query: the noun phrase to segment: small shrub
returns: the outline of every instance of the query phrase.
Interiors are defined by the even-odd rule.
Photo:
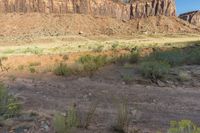
[[[129,83],[132,81],[133,81],[133,77],[130,75],[123,75],[122,79],[123,79],[124,82],[128,84]]]
[[[38,66],[42,64],[39,62],[32,62],[28,65],[31,67],[34,66]]]
[[[87,55],[85,56],[83,56],[79,58],[78,62],[82,64],[83,64],[84,70],[87,72],[91,72],[96,70],[103,66],[107,63],[107,57],[105,56],[99,56],[101,55],[97,56]]]
[[[57,113],[54,117],[53,121],[54,127],[57,133],[68,133],[72,132],[73,129],[77,127],[79,123],[77,122],[79,122],[77,114],[77,111],[75,106],[72,106],[66,113],[65,115],[58,114]]]
[[[0,59],[3,61],[7,60],[9,58],[7,57],[3,56],[5,57],[1,57]]]
[[[29,70],[31,73],[35,73],[36,71],[36,69],[35,68],[31,66],[30,68],[29,66]]]
[[[65,61],[69,59],[69,56],[67,55],[63,55],[63,60],[65,60]]]
[[[189,120],[183,120],[179,121],[171,121],[170,124],[170,128],[168,129],[168,133],[200,133],[200,128],[191,121]]]
[[[24,65],[19,65],[18,68],[18,70],[23,71],[24,69]]]
[[[77,127],[79,124],[79,119],[78,118],[76,106],[75,105],[71,107],[70,107],[66,114],[67,114],[66,121],[68,127],[71,128]]]
[[[77,111],[76,105],[73,106],[69,108],[69,109],[66,113],[65,115],[58,114],[57,113],[54,117],[53,121],[54,127],[57,133],[69,133],[76,129],[77,128],[85,128],[87,129],[90,124],[92,119],[94,115],[98,104],[96,103],[92,104],[89,108],[89,111],[85,114],[83,115],[86,116],[84,119],[78,114],[78,109]]]
[[[125,68],[130,69],[128,68],[133,68],[133,65],[129,63],[126,63],[122,66]]]
[[[137,51],[132,51],[129,58],[129,62],[132,63],[137,63],[139,59],[139,52]]]
[[[130,55],[128,54],[124,54],[117,57],[114,57],[112,62],[122,64],[128,63],[130,58]]]
[[[102,52],[104,47],[103,45],[100,45],[98,46],[92,50],[95,52]]]
[[[129,63],[133,63],[131,64],[136,63],[137,63],[139,59],[139,52],[138,51],[134,51],[128,54],[124,54],[114,58],[113,61],[113,62],[121,64]]]
[[[1,53],[6,54],[11,54],[15,52],[15,50],[11,49],[7,49]]]
[[[129,122],[128,107],[127,101],[124,101],[118,105],[117,119],[116,124],[114,127],[114,130],[121,133],[127,133],[128,131]]]
[[[70,74],[70,70],[66,64],[62,63],[61,63],[55,67],[54,72],[56,75],[62,76],[66,76]]]
[[[200,63],[200,48],[194,48],[196,49],[192,49],[187,52],[186,63],[186,64],[193,65],[191,64],[195,64],[199,65]]]
[[[189,48],[179,49],[174,49],[166,51],[158,51],[154,52],[149,56],[144,58],[144,60],[149,61],[163,61],[168,63],[172,66],[178,66],[186,64],[190,65],[197,64],[197,65],[200,64],[200,48],[198,47],[193,47],[195,48],[191,47],[193,48],[187,47]]]
[[[13,97],[15,96],[9,95],[9,94],[7,90],[3,84],[0,84],[0,117],[6,118],[10,118],[15,116],[19,114],[20,112],[21,107],[19,103],[16,98]]]
[[[23,53],[27,54],[27,53],[39,55],[43,53],[44,49],[37,47],[29,47],[21,51]]]
[[[178,74],[178,80],[183,81],[187,81],[191,79],[191,75],[189,73],[182,71],[181,70]]]
[[[183,50],[177,49],[173,49],[175,50],[163,51],[157,51],[153,53],[148,57],[147,56],[147,60],[149,60],[153,61],[153,60],[165,62],[169,63],[171,66],[175,66],[184,64],[184,63],[186,60],[186,56],[185,52],[181,51]]]
[[[54,117],[53,122],[54,127],[56,132],[59,133],[67,133],[67,132],[68,128],[67,130],[66,120],[65,116],[64,116],[60,114],[56,114]]]
[[[87,129],[89,127],[92,120],[94,116],[98,103],[97,102],[93,103],[89,108],[89,111],[85,114],[86,116],[86,118],[82,120],[80,118],[80,126]]]
[[[113,44],[112,44],[111,48],[113,48],[111,49],[115,51],[119,45],[119,43],[117,42]]]
[[[145,78],[149,78],[155,80],[164,78],[169,72],[170,68],[170,65],[169,64],[165,62],[153,61],[145,61],[147,62],[142,62],[140,65],[140,70],[142,74]]]

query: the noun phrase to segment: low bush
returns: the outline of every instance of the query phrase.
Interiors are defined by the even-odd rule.
[[[73,128],[76,128],[78,125],[79,120],[78,118],[77,111],[75,106],[71,106],[73,107],[70,107],[68,111],[67,111],[65,115],[58,114],[57,113],[54,117],[53,121],[54,127],[57,133],[68,133],[72,132]]]
[[[105,65],[108,61],[106,56],[102,56],[98,55],[100,56],[84,55],[86,56],[81,56],[78,61],[78,63],[81,63],[83,65],[84,71],[89,72],[91,72],[97,70],[101,67]]]
[[[15,97],[9,94],[7,89],[6,88],[3,84],[0,84],[0,117],[3,117],[5,120],[5,118],[9,118],[19,115],[20,112],[21,106]]]
[[[132,63],[137,63],[139,59],[139,52],[137,51],[132,51],[132,52],[118,56],[119,57],[114,57],[113,60],[114,63],[125,64],[125,63],[129,63],[134,64]]]
[[[29,70],[31,73],[35,73],[36,71],[35,67],[29,66]]]
[[[129,120],[128,105],[126,100],[122,102],[118,105],[117,116],[117,118],[116,123],[113,128],[114,128],[115,131],[122,133],[126,133],[128,132]]]
[[[194,64],[199,65],[200,63],[200,48],[196,48],[194,49],[188,50],[187,54],[186,52],[187,56],[186,61],[185,60],[186,64],[190,65]]]
[[[191,65],[200,64],[200,48],[198,47],[193,48],[187,47],[189,48],[179,49],[174,49],[166,51],[158,51],[154,52],[148,56],[143,59],[146,61],[163,61],[168,63],[172,66],[176,66],[185,65],[185,64],[187,65]]]
[[[179,71],[178,74],[178,80],[184,82],[184,81],[188,81],[192,79],[191,75],[189,73],[185,71]]]
[[[70,70],[67,65],[63,63],[59,63],[59,64],[55,66],[54,73],[57,75],[62,76],[66,76],[70,74]]]
[[[161,79],[165,77],[169,72],[170,68],[170,65],[168,63],[159,61],[144,61],[146,62],[142,62],[140,65],[140,68],[139,68],[141,72],[144,77],[149,78],[153,80]]]
[[[171,121],[170,124],[170,128],[168,129],[168,133],[200,133],[200,128],[191,121],[189,120],[183,120],[179,121]]]
[[[66,113],[65,115],[58,114],[57,113],[54,117],[53,121],[54,127],[57,133],[68,133],[75,132],[73,131],[77,128],[88,128],[88,127],[90,124],[96,110],[97,106],[97,104],[95,103],[91,105],[88,112],[85,114],[84,114],[85,116],[83,120],[82,116],[81,118],[75,104],[74,106],[73,106],[69,108],[69,109]]]
[[[102,45],[100,45],[93,49],[94,52],[102,52],[104,48],[104,46]]]
[[[39,62],[33,62],[29,63],[29,66],[32,67],[36,66],[40,66],[42,64]]]
[[[94,103],[90,105],[88,112],[85,114],[84,113],[85,118],[84,119],[80,119],[80,125],[78,126],[82,127],[86,129],[90,126],[92,120],[95,114],[98,103],[96,102],[94,102]]]
[[[129,58],[129,62],[132,63],[137,63],[139,59],[139,53],[136,49],[136,51],[132,51]]]
[[[158,61],[166,62],[170,64],[172,66],[182,65],[186,60],[186,55],[183,51],[179,49],[174,49],[176,50],[162,51],[157,51],[151,54],[150,56],[146,57],[146,59],[144,60]]]

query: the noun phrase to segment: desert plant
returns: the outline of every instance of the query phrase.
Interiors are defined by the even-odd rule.
[[[67,55],[63,55],[62,59],[63,57],[63,60],[68,60],[69,58],[70,57],[66,54]]]
[[[19,71],[23,71],[24,69],[24,65],[19,65],[18,68]]]
[[[79,64],[80,62],[83,66],[85,71],[87,72],[91,72],[96,70],[103,66],[107,63],[107,58],[106,56],[102,56],[98,55],[100,56],[84,55],[86,56],[81,56],[78,61]]]
[[[30,66],[29,65],[29,70],[31,73],[35,73],[36,71],[36,69],[34,67]]]
[[[20,112],[21,107],[19,103],[16,98],[13,97],[15,96],[9,95],[8,91],[5,86],[1,83],[0,86],[0,117],[6,118],[10,118],[15,116],[19,114]]]
[[[80,127],[86,128],[87,129],[90,125],[91,121],[93,118],[98,104],[99,103],[95,102],[94,103],[93,102],[89,108],[88,112],[85,114],[84,115],[86,116],[85,119],[80,119]]]
[[[200,128],[191,121],[189,120],[183,120],[179,121],[171,121],[170,124],[170,128],[168,129],[168,133],[200,133]]]
[[[161,51],[157,51],[153,53],[149,56],[148,55],[147,60],[152,60],[150,61],[154,60],[159,61],[163,61],[168,63],[172,66],[182,65],[185,62],[186,56],[185,52],[181,51],[183,50],[177,49],[173,49],[175,50]]]
[[[89,112],[82,114],[86,117],[82,118],[79,113],[80,111],[77,109],[75,104],[69,108],[65,115],[57,114],[54,117],[53,121],[54,127],[57,133],[69,133],[76,129],[77,128],[85,128],[87,129],[91,122],[92,118],[93,118],[98,104],[95,101],[89,108]]]
[[[119,44],[120,43],[116,42],[112,44],[111,48],[114,52],[116,50],[119,45]]]
[[[37,47],[29,47],[25,49],[24,49],[21,51],[20,52],[27,54],[27,53],[39,55],[43,53],[44,49]]]
[[[56,114],[54,117],[53,122],[54,127],[56,132],[59,133],[67,133],[68,128],[67,130],[66,120],[65,116],[60,114]]]
[[[5,71],[4,70],[8,71],[9,69],[9,67],[5,66],[3,63],[3,62],[5,59],[0,58],[0,67],[1,71]]]
[[[191,79],[192,78],[190,74],[184,71],[179,71],[178,74],[178,80],[183,81],[187,81]]]
[[[129,120],[128,109],[128,105],[127,100],[123,100],[120,104],[119,102],[117,113],[117,117],[116,124],[114,126],[114,130],[121,133],[126,133],[128,132]]]
[[[92,50],[95,52],[102,52],[104,47],[103,45],[100,45],[98,46]]]
[[[165,77],[169,72],[170,68],[170,65],[168,63],[159,61],[144,61],[146,62],[142,62],[140,65],[140,68],[139,68],[142,74],[145,78],[149,78],[153,80],[161,79]]]
[[[133,81],[133,77],[131,75],[127,74],[125,75],[123,75],[122,78],[124,82],[128,84],[129,83],[132,81]]]
[[[54,117],[53,121],[54,127],[57,133],[68,133],[72,132],[73,129],[77,127],[79,123],[78,124],[79,120],[78,119],[76,106],[75,105],[71,107],[70,107],[68,111],[67,111],[65,115],[58,114],[57,113]]]
[[[70,70],[67,65],[63,63],[59,63],[59,64],[55,66],[54,73],[57,75],[62,76],[66,76],[70,74]]]
[[[39,62],[32,62],[28,64],[30,65],[28,66],[32,67],[41,65],[41,63]]]
[[[137,50],[133,50],[135,51],[132,51],[129,58],[129,62],[132,63],[137,63],[139,59],[139,51]]]
[[[160,51],[158,50],[154,52],[148,56],[144,58],[144,60],[149,61],[163,61],[168,63],[172,66],[177,66],[187,64],[191,65],[194,64],[200,64],[200,48],[198,47],[187,47],[189,48],[179,49],[173,49],[165,51]]]
[[[122,64],[128,63],[130,59],[130,55],[128,54],[124,54],[113,58],[112,61],[112,62]]]
[[[189,51],[185,54],[187,54],[186,60],[186,64],[190,64],[189,65],[195,64],[199,65],[200,63],[200,48],[194,48],[190,50],[187,50]]]

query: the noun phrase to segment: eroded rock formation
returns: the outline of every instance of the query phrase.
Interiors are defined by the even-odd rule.
[[[195,11],[186,13],[180,15],[179,17],[184,20],[189,22],[190,23],[200,27],[200,11]]]
[[[138,18],[150,16],[156,16],[160,15],[171,16],[175,16],[176,14],[176,8],[174,0],[147,0],[144,2],[140,0],[131,0],[131,17],[134,18]]]
[[[123,2],[120,2],[120,0],[1,0],[0,3],[0,12],[3,13],[10,13],[15,12],[20,13],[29,13],[33,12],[46,13],[78,13],[95,15],[104,16],[108,16],[120,19],[124,19],[127,20],[131,18],[138,18],[151,16],[162,15],[171,16],[175,16],[176,12],[175,4],[174,0],[133,0],[129,1],[125,0],[126,2],[122,0]]]

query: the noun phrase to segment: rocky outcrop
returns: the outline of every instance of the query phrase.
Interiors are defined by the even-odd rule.
[[[180,15],[179,18],[183,19],[184,20],[189,22],[190,23],[200,27],[200,11],[195,11],[186,13]]]
[[[121,0],[1,0],[0,3],[0,12],[3,13],[14,13],[12,12],[21,13],[29,13],[33,12],[46,13],[57,13],[62,14],[69,13],[73,13],[88,14],[102,16],[108,16],[120,19],[124,19],[127,20],[133,18],[139,18],[144,17],[161,15],[170,16],[175,16],[176,12],[175,4],[174,0],[133,0],[129,1],[125,0],[119,1]]]
[[[175,16],[176,14],[176,8],[174,0],[146,0],[145,2],[140,0],[131,0],[131,17],[134,18],[138,18],[152,16],[164,15],[167,16]]]

